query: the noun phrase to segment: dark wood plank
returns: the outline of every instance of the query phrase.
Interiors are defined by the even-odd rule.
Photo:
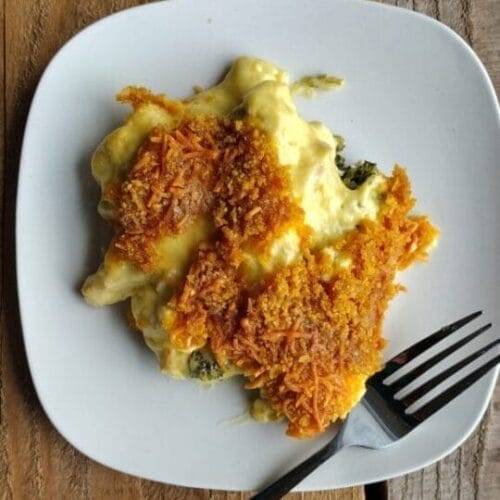
[[[0,145],[0,191],[1,221],[3,228],[4,218],[4,192],[5,138],[4,129],[5,131],[5,67],[4,63],[5,59],[5,46],[4,42],[5,28],[5,7],[3,3],[0,3],[0,55],[1,59],[0,70],[0,128],[1,132]],[[5,478],[4,482],[6,487],[8,478],[7,473],[9,468],[6,449],[5,442],[2,438],[5,434],[5,429],[6,423],[3,414],[4,401],[3,360],[3,355],[0,359],[0,477]],[[3,291],[4,287],[3,276],[3,264],[0,268],[0,355],[4,351],[4,300]],[[4,245],[0,245],[0,262],[3,263],[5,258]],[[1,479],[0,481],[0,487],[4,486]]]

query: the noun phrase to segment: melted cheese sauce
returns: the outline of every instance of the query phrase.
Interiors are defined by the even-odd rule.
[[[377,216],[385,186],[384,177],[378,174],[371,177],[358,190],[350,190],[342,182],[335,163],[337,144],[331,132],[320,122],[308,122],[300,117],[293,101],[288,73],[268,62],[243,56],[236,60],[224,80],[218,85],[183,101],[184,112],[189,115],[235,116],[243,112],[260,128],[268,132],[276,143],[280,164],[289,171],[293,187],[293,194],[304,211],[306,224],[311,228],[312,241],[314,248],[321,248],[343,233],[353,228],[363,219],[373,219]],[[210,222],[201,219],[178,237],[165,237],[158,243],[158,253],[162,256],[155,274],[146,274],[129,263],[108,254],[97,272],[86,280],[82,291],[87,301],[94,305],[111,304],[131,297],[132,314],[148,345],[158,356],[162,370],[178,378],[187,377],[187,358],[189,354],[171,348],[167,333],[162,329],[159,318],[168,313],[160,306],[184,277],[191,259],[200,242],[210,237],[212,230]],[[93,156],[92,171],[102,190],[121,178],[132,162],[139,147],[153,126],[162,125],[168,129],[175,127],[179,118],[155,102],[147,102],[137,107],[122,126],[106,137]],[[251,250],[247,251],[246,264],[255,280],[279,266],[291,264],[299,254],[299,237],[293,228],[275,241],[265,257]],[[98,211],[107,219],[114,219],[114,207],[102,201]]]

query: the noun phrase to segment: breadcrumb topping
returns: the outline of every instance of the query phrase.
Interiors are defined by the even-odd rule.
[[[262,397],[271,402],[272,407],[289,421],[288,434],[297,437],[310,437],[322,431],[331,422],[346,415],[356,401],[356,392],[360,378],[364,381],[381,368],[381,353],[385,343],[382,337],[382,321],[389,301],[402,287],[393,283],[396,271],[416,260],[425,258],[428,245],[436,237],[436,231],[425,217],[407,217],[413,205],[408,180],[402,168],[396,168],[392,177],[388,179],[388,193],[378,221],[363,221],[358,228],[334,242],[333,247],[342,255],[352,258],[351,267],[332,266],[331,260],[322,253],[314,254],[306,252],[300,261],[271,275],[261,290],[249,299],[238,329],[218,343],[222,345],[229,357],[248,379],[247,388],[260,389]]]
[[[165,94],[154,94],[150,92],[150,90],[144,87],[128,86],[121,91],[116,97],[117,101],[123,103],[131,105],[135,110],[146,104],[153,104],[164,109],[172,116],[181,116],[184,112],[184,107],[180,101],[169,99]]]
[[[381,368],[381,353],[385,343],[382,337],[382,321],[389,301],[402,287],[394,283],[395,272],[426,256],[426,250],[438,233],[425,216],[409,216],[414,204],[408,179],[403,169],[398,166],[387,180],[387,192],[377,220],[364,220],[354,229],[331,243],[331,254],[308,249],[309,231],[305,225],[303,212],[294,198],[286,168],[279,165],[275,145],[268,135],[245,120],[198,117],[185,119],[172,132],[158,126],[149,133],[125,179],[107,191],[106,198],[117,207],[117,233],[113,245],[114,251],[149,273],[155,271],[158,258],[157,243],[163,237],[183,233],[200,217],[209,217],[215,229],[214,237],[200,246],[187,274],[175,295],[166,303],[162,323],[174,348],[187,351],[206,346],[210,348],[221,368],[236,367],[247,379],[247,388],[260,390],[261,397],[269,402],[279,416],[285,416],[289,422],[288,434],[297,437],[310,437],[324,430],[329,423],[344,416],[357,401],[365,380]],[[271,242],[291,228],[298,232],[303,255],[290,266],[278,268],[257,284],[246,275],[244,261],[247,252],[265,253]],[[348,257],[350,266],[337,264],[332,255]]]
[[[114,242],[114,249],[146,271],[154,272],[157,261],[156,244],[161,237],[180,234],[201,216],[209,216],[233,255],[244,242],[262,248],[292,225],[300,226],[303,219],[303,212],[291,197],[290,180],[278,163],[275,147],[268,135],[246,122],[212,117],[199,117],[185,120],[175,130],[168,132],[163,127],[156,127],[150,133],[139,150],[135,161],[123,182],[108,189],[104,198],[118,207],[118,234]]]

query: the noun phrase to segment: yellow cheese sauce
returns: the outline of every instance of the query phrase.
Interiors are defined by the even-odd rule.
[[[232,117],[243,113],[259,128],[270,134],[276,145],[280,164],[289,174],[295,199],[304,212],[305,223],[310,227],[313,248],[320,249],[328,244],[336,237],[352,229],[363,219],[376,219],[385,187],[385,178],[379,174],[372,175],[358,190],[348,189],[341,180],[336,164],[337,142],[330,130],[320,122],[306,122],[298,113],[292,97],[292,91],[302,91],[306,88],[336,87],[341,83],[338,79],[304,78],[291,87],[288,73],[269,62],[249,57],[241,57],[235,61],[224,80],[217,86],[198,93],[178,104],[178,108],[183,116],[211,115],[221,117]],[[200,219],[177,237],[167,236],[158,243],[159,263],[155,273],[145,273],[129,262],[117,260],[115,255],[107,255],[100,269],[84,282],[83,293],[87,301],[94,305],[105,305],[131,298],[132,314],[148,345],[158,356],[162,370],[175,377],[182,378],[188,376],[187,367],[188,354],[171,348],[168,332],[163,331],[159,318],[169,314],[162,305],[184,277],[192,257],[201,242],[209,238],[213,230],[209,220]],[[139,147],[152,128],[159,125],[171,130],[179,121],[179,116],[161,104],[161,96],[138,105],[122,126],[107,136],[94,154],[92,161],[92,172],[104,192],[114,182],[120,181],[134,159]],[[277,267],[293,263],[300,254],[300,238],[292,228],[274,241],[266,255],[247,250],[246,265],[256,280]],[[104,200],[99,206],[99,211],[103,217],[113,221],[116,209]]]

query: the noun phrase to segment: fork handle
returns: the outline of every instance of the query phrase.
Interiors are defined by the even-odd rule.
[[[342,431],[337,433],[334,439],[325,446],[276,481],[254,496],[249,500],[276,500],[281,498],[289,492],[294,487],[342,448]]]

